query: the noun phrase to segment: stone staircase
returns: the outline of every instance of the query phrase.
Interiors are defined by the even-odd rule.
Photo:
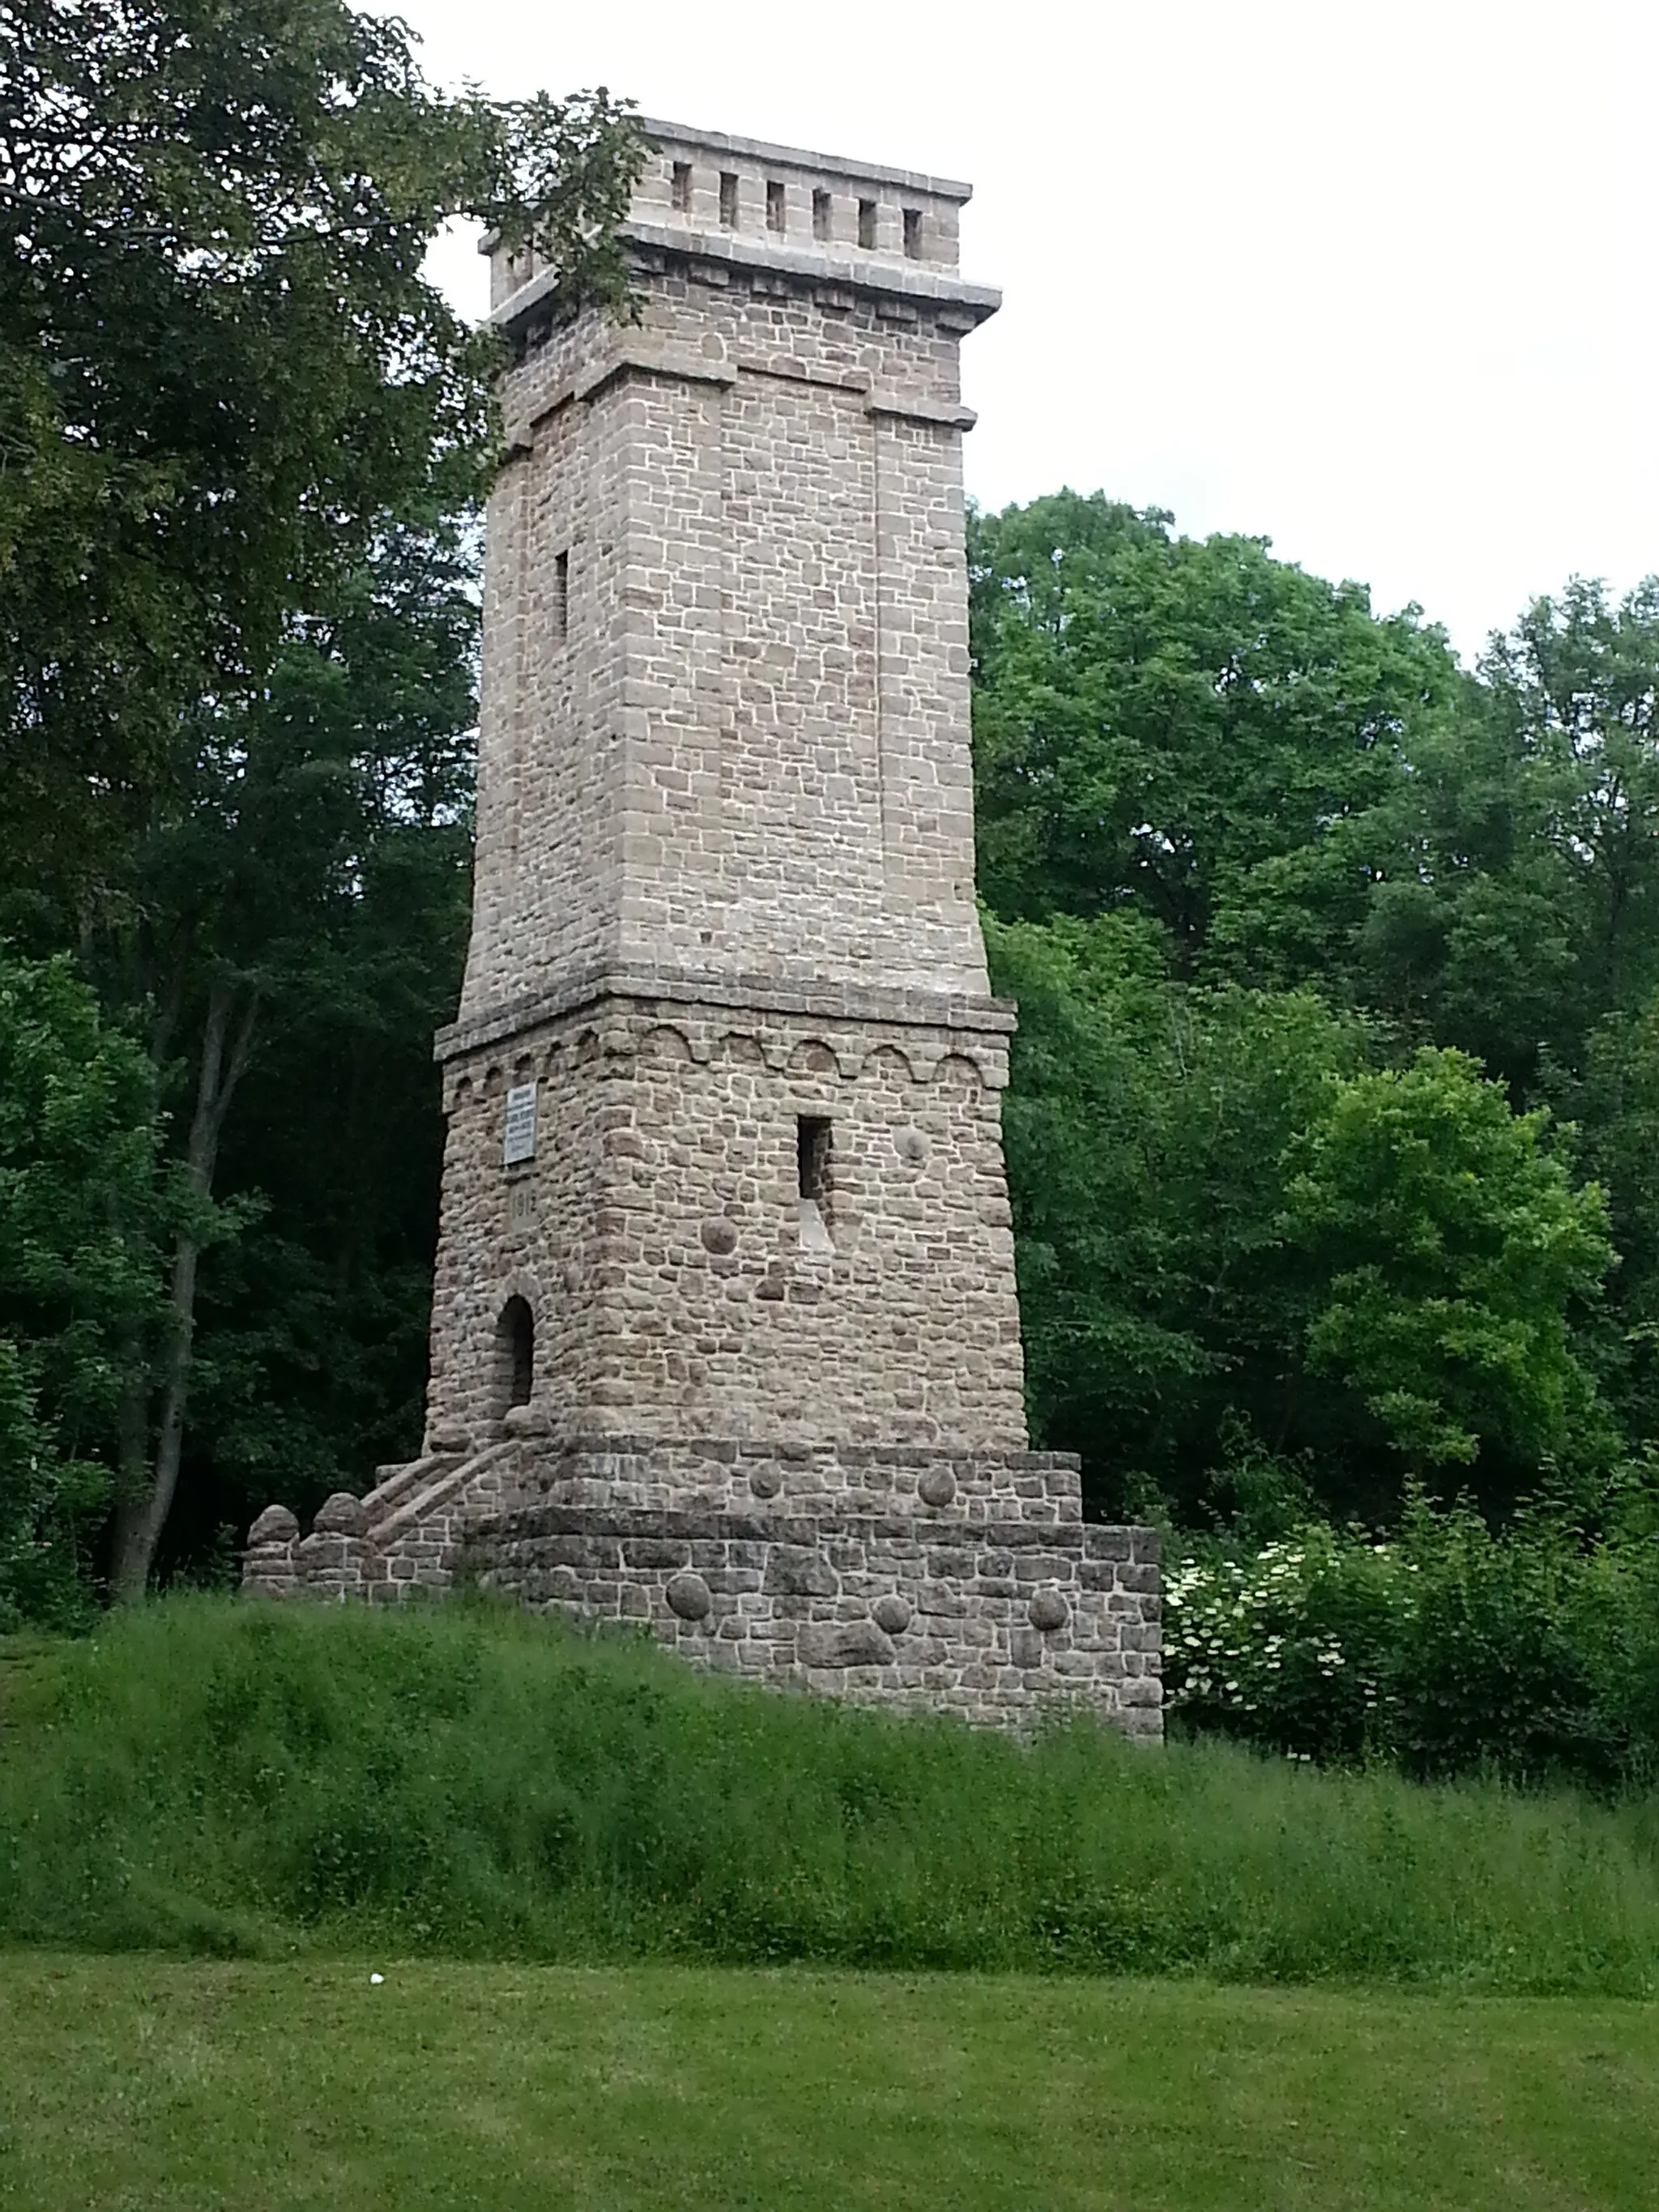
[[[438,1453],[379,1470],[377,1485],[362,1498],[339,1491],[324,1501],[305,1536],[294,1513],[281,1505],[268,1506],[252,1524],[244,1557],[243,1587],[255,1594],[396,1601],[414,1595],[436,1595],[452,1585],[467,1527],[526,1503],[520,1440],[509,1437],[470,1454]]]

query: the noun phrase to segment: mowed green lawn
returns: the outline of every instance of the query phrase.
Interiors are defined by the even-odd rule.
[[[448,2212],[815,2208],[1175,2208],[1644,2207],[1659,2203],[1659,2007],[1616,2002],[1400,1996],[1109,1981],[656,1968],[584,1969],[386,1963],[378,1987],[368,1965],[227,1965],[13,1954],[0,1959],[0,2204],[40,2212]]]

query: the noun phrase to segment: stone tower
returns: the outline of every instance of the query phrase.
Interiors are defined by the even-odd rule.
[[[494,313],[514,349],[501,393],[509,453],[489,514],[475,919],[459,1021],[440,1040],[451,1130],[433,1333],[432,1440],[462,1445],[498,1434],[516,1390],[555,1437],[1018,1449],[1025,1443],[1019,1334],[998,1115],[1012,1010],[990,998],[975,908],[961,459],[958,343],[998,302],[957,275],[959,185],[659,125],[629,227],[642,314],[633,328],[592,315],[556,328],[533,263],[496,251]]]
[[[1027,1451],[1020,1340],[1000,1115],[1014,1009],[990,996],[974,891],[960,343],[1000,302],[957,273],[963,184],[653,123],[652,152],[626,225],[640,319],[562,319],[533,256],[492,252],[493,318],[512,347],[501,391],[507,448],[488,517],[475,909],[459,1018],[438,1038],[449,1126],[434,1310],[427,1455],[310,1537],[386,1558],[385,1587],[447,1577],[462,1545],[497,1583],[575,1609],[647,1618],[698,1656],[870,1693],[933,1695],[1000,1718],[1068,1684],[1142,1730],[1157,1724],[1155,1555],[1147,1533],[1083,1529],[1076,1461]],[[955,1532],[992,1545],[994,1590],[960,1589],[920,1638],[923,1544]]]

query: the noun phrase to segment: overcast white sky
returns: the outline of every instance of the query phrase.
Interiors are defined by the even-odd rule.
[[[1469,656],[1529,598],[1580,571],[1626,586],[1659,566],[1659,446],[1654,387],[1656,104],[1659,6],[1638,0],[1032,0],[997,9],[918,0],[831,6],[823,0],[627,0],[563,8],[514,0],[400,0],[431,77],[507,95],[605,83],[653,115],[972,179],[976,196],[964,216],[963,273],[1003,287],[1003,312],[964,345],[964,395],[981,419],[966,444],[969,490],[994,507],[1068,484],[1172,508],[1186,532],[1249,531],[1315,571],[1365,580],[1380,610],[1418,599]],[[482,311],[482,265],[459,247],[441,253],[442,279],[463,303]]]

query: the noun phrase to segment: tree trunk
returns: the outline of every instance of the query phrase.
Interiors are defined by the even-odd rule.
[[[117,1602],[137,1602],[146,1592],[158,1544],[176,1492],[182,1448],[191,1356],[200,1232],[193,1221],[181,1229],[175,1242],[169,1299],[169,1326],[160,1377],[161,1398],[153,1466],[144,1467],[142,1414],[124,1425],[124,1461],[137,1434],[137,1465],[123,1468],[124,1480],[118,1501],[112,1573],[112,1594]],[[234,978],[218,974],[210,983],[196,1098],[186,1156],[186,1183],[192,1200],[210,1201],[224,1119],[251,1053],[258,1002],[257,991],[250,994],[227,1051],[238,991]]]

